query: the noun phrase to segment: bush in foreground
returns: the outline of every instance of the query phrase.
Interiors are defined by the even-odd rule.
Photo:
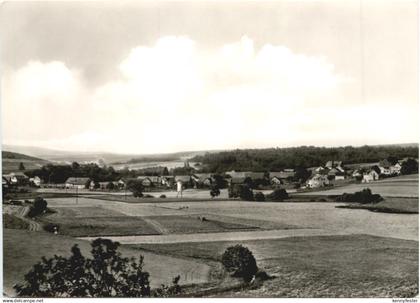
[[[18,296],[29,297],[131,297],[172,296],[180,292],[180,288],[178,284],[179,277],[175,278],[172,286],[168,287],[164,285],[158,290],[150,290],[149,273],[143,270],[143,257],[140,256],[138,262],[133,258],[125,258],[118,252],[119,242],[98,238],[91,243],[92,248],[91,253],[93,258],[85,258],[76,244],[71,248],[71,256],[67,258],[56,255],[50,259],[43,257],[41,262],[35,264],[31,270],[25,275],[23,283],[14,286]]]
[[[258,269],[255,258],[252,253],[248,248],[241,245],[237,245],[228,247],[222,256],[222,263],[226,270],[234,276],[243,278],[247,282],[251,281],[253,277],[257,273]]]
[[[338,202],[355,202],[363,204],[372,203],[377,203],[383,200],[383,198],[378,194],[372,194],[371,189],[367,188],[361,191],[353,193],[353,194],[344,193],[340,196],[337,199]]]

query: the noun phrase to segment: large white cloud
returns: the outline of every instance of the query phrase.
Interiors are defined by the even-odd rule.
[[[379,138],[379,142],[387,139],[377,127],[360,118],[351,118],[348,113],[360,114],[360,109],[351,104],[340,102],[346,98],[339,93],[349,81],[342,75],[338,75],[334,69],[334,65],[325,58],[295,53],[285,46],[266,44],[257,50],[251,38],[244,37],[240,40],[213,50],[202,49],[187,37],[160,37],[153,46],[140,46],[131,50],[128,55],[117,67],[119,79],[89,90],[85,89],[79,72],[71,69],[61,62],[32,62],[4,78],[3,125],[4,141],[10,143],[33,143],[68,149],[105,150],[121,152],[168,152],[180,150],[293,145],[298,144],[329,144],[340,141],[345,133],[347,142],[360,142],[360,130],[372,129],[373,133],[365,138],[367,143]],[[381,117],[399,120],[395,115],[392,107],[385,105],[381,107]],[[405,131],[412,137],[412,132],[407,132],[410,124],[404,123],[399,130],[394,124],[392,133],[398,138],[398,131]],[[376,107],[362,107],[368,118],[375,113]]]

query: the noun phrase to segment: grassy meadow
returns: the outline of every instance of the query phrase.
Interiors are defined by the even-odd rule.
[[[289,298],[300,297],[351,297],[355,298],[366,297],[412,297],[418,293],[418,242],[364,235],[341,236],[299,237],[294,238],[233,242],[221,242],[129,245],[130,247],[162,254],[208,261],[219,261],[223,252],[228,246],[240,243],[246,246],[254,253],[259,267],[275,279],[265,281],[262,286],[255,289],[250,288],[237,291],[215,291],[209,296],[222,297],[285,297]]]

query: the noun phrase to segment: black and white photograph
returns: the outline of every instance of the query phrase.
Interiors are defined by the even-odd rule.
[[[47,302],[52,298],[66,298],[71,302],[89,298],[162,298],[233,298],[320,299],[326,298],[379,299],[388,302],[418,302],[419,289],[419,4],[417,0],[129,0],[75,1],[0,1],[0,70],[2,205],[1,253],[2,257],[0,288],[4,302]]]

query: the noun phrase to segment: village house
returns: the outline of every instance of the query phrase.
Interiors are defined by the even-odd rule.
[[[265,173],[261,172],[249,172],[251,171],[242,172],[230,171],[225,173],[226,178],[228,185],[235,184],[242,184],[246,183],[250,186],[263,183],[266,181],[268,184],[269,180],[265,177]]]
[[[320,174],[324,172],[325,169],[326,171],[326,168],[322,166],[320,166],[312,170],[316,173],[320,173]]]
[[[373,181],[379,180],[379,174],[376,170],[372,169],[369,172],[364,174],[363,176],[362,183],[369,183]]]
[[[307,187],[312,188],[318,188],[328,186],[330,183],[327,176],[326,175],[316,174],[314,176],[307,181]]]
[[[28,184],[29,180],[29,176],[28,178],[23,172],[13,172],[2,176],[5,178],[9,184],[10,185],[24,185]]]
[[[125,188],[126,184],[126,183],[123,179],[119,179],[117,182],[119,190],[120,189],[121,189]]]
[[[105,181],[103,182],[99,182],[99,189],[104,190],[108,190],[109,183],[112,183],[113,185],[113,189],[118,189],[119,187],[119,183],[114,181]],[[90,186],[91,188],[91,183]]]
[[[167,188],[172,188],[174,184],[174,176],[164,175],[166,176],[161,176],[161,185],[164,186],[169,187]]]
[[[400,175],[401,173],[401,167],[402,167],[400,163],[397,162],[396,164],[390,167],[391,176],[392,175]]]
[[[205,187],[210,187],[214,182],[215,181],[212,175],[212,174],[201,173],[197,173],[192,175],[191,176],[191,177],[194,188]]]
[[[363,177],[363,172],[359,169],[355,169],[357,170],[354,170],[351,174],[352,177],[360,181]]]
[[[183,187],[186,188],[191,187],[191,176],[187,175],[180,175],[175,177],[174,179],[175,183],[181,182]]]
[[[292,169],[287,169],[289,170],[285,170],[277,172],[269,172],[269,176],[270,184],[275,186],[284,185],[290,183],[290,179],[291,181],[295,175],[295,171]]]
[[[29,183],[33,186],[40,187],[42,182],[41,178],[40,178],[37,176],[34,177],[29,179]]]
[[[329,169],[330,169],[338,167],[342,167],[342,161],[336,161],[332,160],[334,161],[327,161],[326,165],[324,166]]]
[[[85,188],[86,184],[90,179],[86,177],[69,177],[65,182],[65,188],[70,189],[76,188],[77,189],[81,189]]]
[[[152,180],[151,177],[145,176],[140,176],[136,178],[138,179],[137,180],[141,181],[141,184],[145,187],[152,187],[154,185]]]
[[[336,180],[334,181],[344,180],[345,178],[345,173],[336,167],[331,169],[330,169],[327,174],[329,180]]]

